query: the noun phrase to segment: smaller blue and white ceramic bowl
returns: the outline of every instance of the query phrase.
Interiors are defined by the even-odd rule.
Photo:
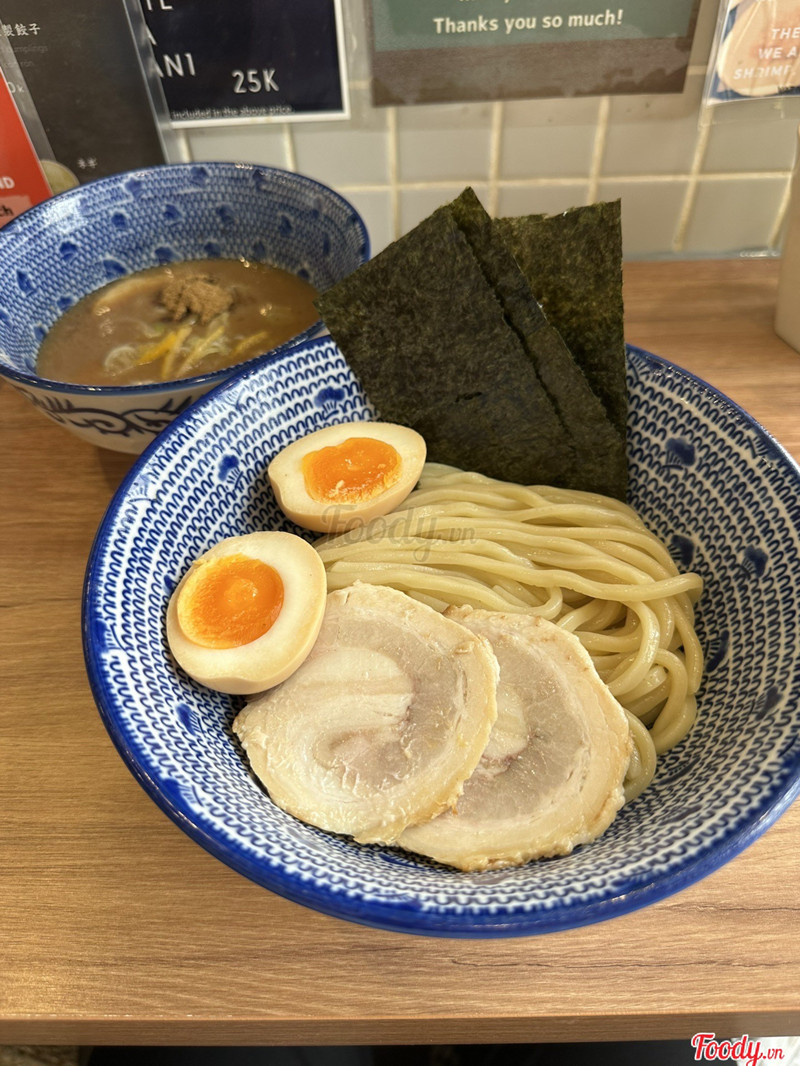
[[[251,164],[207,162],[158,166],[114,175],[77,187],[36,206],[0,230],[0,373],[42,413],[93,445],[133,454],[141,452],[170,421],[204,393],[234,373],[234,367],[168,383],[111,387],[70,384],[44,379],[37,374],[36,357],[41,341],[56,320],[82,297],[119,277],[167,262],[203,258],[246,258],[266,262],[299,275],[321,291],[340,280],[369,258],[369,241],[365,225],[354,207],[329,187],[297,173]],[[320,321],[280,347],[247,362],[261,362],[320,331]]]

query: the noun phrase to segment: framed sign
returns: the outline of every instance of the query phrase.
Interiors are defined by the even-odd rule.
[[[14,84],[4,76],[3,67],[0,64],[0,129],[4,132],[0,142],[0,228],[30,207],[50,197],[51,190],[27,128],[15,103]],[[0,49],[0,60],[4,56]]]
[[[721,7],[706,87],[706,102],[711,104],[736,100],[800,95],[800,5],[794,0],[728,0]]]
[[[124,7],[117,3],[100,3],[95,0],[0,0],[0,31],[12,49],[58,166],[64,187],[132,168],[165,162],[164,146]]]
[[[167,108],[174,127],[194,127],[217,123],[242,123],[345,118],[350,116],[342,32],[340,0],[240,0],[225,4],[212,0],[133,0],[140,5]]]
[[[632,93],[681,92],[684,84],[700,0],[626,0],[621,4],[594,0],[434,0],[367,0],[370,28],[373,103],[377,105]]]

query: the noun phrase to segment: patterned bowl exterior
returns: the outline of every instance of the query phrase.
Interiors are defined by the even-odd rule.
[[[631,502],[667,544],[679,565],[699,570],[706,583],[697,621],[708,662],[698,721],[690,736],[661,760],[652,787],[622,811],[603,838],[564,857],[511,869],[472,874],[458,873],[385,846],[361,846],[303,824],[276,808],[252,777],[230,728],[238,702],[195,685],[174,667],[165,642],[164,619],[168,597],[190,561],[222,537],[264,528],[287,527],[269,489],[265,467],[278,449],[305,433],[332,422],[375,417],[344,359],[328,338],[301,345],[271,363],[244,371],[177,419],[135,466],[115,497],[98,531],[86,574],[83,642],[92,688],[107,729],[125,761],[147,792],[194,840],[239,872],[278,894],[340,918],[392,930],[450,937],[520,936],[570,928],[619,915],[666,897],[710,873],[744,849],[784,811],[800,791],[800,611],[797,590],[800,573],[800,469],[769,435],[726,397],[663,359],[629,348]]]
[[[139,454],[169,422],[192,402],[233,373],[232,367],[178,381],[144,386],[97,387],[65,384],[39,378],[35,364],[38,346],[56,319],[85,295],[118,278],[152,266],[187,259],[244,257],[273,264],[305,278],[321,291],[342,278],[369,258],[369,241],[363,221],[351,205],[331,189],[303,175],[267,167],[232,163],[170,164],[104,177],[43,202],[0,230],[0,372],[42,412],[93,445]],[[319,322],[284,345],[250,362],[257,363],[321,332]]]

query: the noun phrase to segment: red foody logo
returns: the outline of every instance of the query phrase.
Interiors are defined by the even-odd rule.
[[[752,1066],[767,1060],[776,1061],[783,1059],[783,1049],[775,1047],[762,1049],[760,1041],[750,1039],[746,1034],[735,1040],[717,1040],[714,1033],[696,1033],[690,1041],[695,1051],[695,1061],[742,1061]]]

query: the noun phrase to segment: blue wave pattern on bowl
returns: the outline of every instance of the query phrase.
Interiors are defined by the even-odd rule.
[[[202,391],[232,375],[230,368],[173,382],[158,382],[148,386],[95,387],[49,382],[36,376],[36,353],[55,320],[84,296],[121,277],[157,265],[185,259],[245,257],[272,264],[299,275],[321,291],[351,272],[370,255],[365,225],[350,204],[332,190],[303,175],[257,165],[208,162],[149,168],[100,179],[47,200],[5,227],[0,238],[0,371],[36,406],[57,422],[77,428],[91,427],[106,438],[154,435]],[[319,321],[275,351],[283,350],[320,332]],[[99,400],[111,396],[131,396],[130,403],[111,410]],[[186,391],[194,389],[184,401],[154,394]]]
[[[629,348],[631,501],[651,528],[664,538],[682,566],[689,560],[707,582],[697,622],[709,658],[698,723],[688,738],[661,760],[653,786],[622,812],[602,839],[565,857],[476,875],[451,871],[392,848],[358,845],[302,824],[275,807],[251,775],[229,726],[239,705],[190,682],[171,665],[162,625],[168,597],[190,561],[221,537],[285,523],[269,490],[265,466],[280,447],[319,425],[374,416],[344,359],[329,339],[307,343],[215,390],[174,423],[132,471],[101,525],[88,567],[84,611],[84,639],[89,676],[102,717],[118,749],[142,785],[187,833],[230,866],[273,891],[324,912],[370,925],[413,933],[460,937],[528,935],[579,926],[633,910],[685,887],[729,860],[773,822],[800,791],[800,670],[797,583],[800,566],[800,470],[777,444],[741,410],[704,383],[653,355]]]

